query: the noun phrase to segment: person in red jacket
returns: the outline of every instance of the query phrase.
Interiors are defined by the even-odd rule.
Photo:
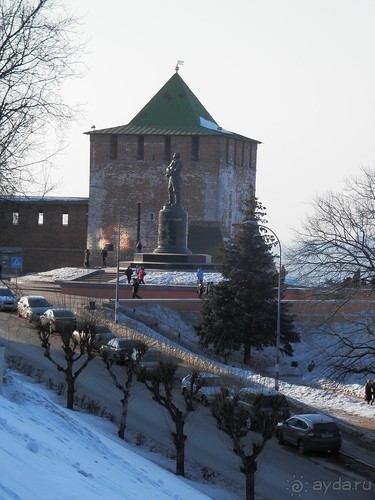
[[[145,268],[143,267],[141,267],[138,274],[138,279],[140,284],[145,284],[144,279],[145,273],[146,275]]]

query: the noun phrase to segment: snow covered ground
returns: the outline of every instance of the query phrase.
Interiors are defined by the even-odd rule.
[[[2,465],[2,473],[0,477],[0,499],[75,499],[89,498],[130,499],[160,498],[191,499],[204,498],[204,493],[210,498],[226,498],[224,490],[221,495],[218,486],[184,480],[150,462],[127,443],[118,441],[115,427],[104,419],[63,409],[40,385],[26,382],[23,377],[9,370],[0,403],[0,458]],[[298,367],[292,368],[290,358],[282,360],[280,391],[294,400],[309,405],[313,411],[322,411],[338,418],[343,423],[352,421],[364,423],[363,434],[370,444],[375,445],[374,425],[375,407],[366,404],[363,400],[363,380],[353,380],[346,383],[335,384],[324,376],[325,367],[320,365],[322,348],[328,337],[314,328],[296,324],[302,336],[302,342],[295,345],[294,360],[298,360]],[[233,356],[227,365],[222,365],[218,359],[217,365],[243,378],[245,384],[258,384],[273,388],[274,349],[267,349],[253,356],[263,376],[240,365],[240,356]],[[142,310],[142,317],[158,318],[159,331],[178,332],[181,339],[188,343],[197,344],[192,325],[185,322],[178,312],[158,306],[151,306]],[[151,272],[147,273],[147,283],[154,283],[190,285],[196,283],[195,273]],[[71,268],[65,268],[56,271],[20,278],[26,280],[55,281],[77,277],[86,270]],[[216,282],[222,278],[218,273],[207,273],[204,280]],[[315,359],[316,367],[309,373],[307,366],[311,359]],[[151,329],[147,329],[150,335],[156,335]]]

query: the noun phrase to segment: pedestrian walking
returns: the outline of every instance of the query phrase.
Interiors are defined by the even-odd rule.
[[[199,268],[198,268],[196,273],[198,285],[200,283],[202,283],[203,286],[203,282],[204,274],[203,269]]]
[[[136,245],[136,247],[137,253],[141,253],[142,251],[142,244],[140,240],[139,239]]]
[[[100,253],[100,254],[102,258],[102,262],[104,267],[106,267],[106,261],[108,253],[105,247],[103,247],[103,248]]]
[[[146,275],[145,269],[142,265],[138,273],[138,280],[140,284],[145,284],[144,280],[144,276]]]
[[[138,295],[139,285],[140,287],[138,280],[135,278],[133,278],[133,284],[132,291],[133,299],[137,298],[140,299],[142,298]]]
[[[204,290],[203,284],[200,281],[197,286],[197,294],[199,298],[203,298],[202,297]]]
[[[90,251],[89,249],[85,249],[84,254],[84,266],[86,267],[90,267]]]
[[[129,264],[125,271],[125,274],[127,278],[128,282],[129,285],[131,282],[131,278],[134,272],[130,265],[131,264]]]
[[[207,284],[204,291],[204,296],[207,297],[208,297],[212,290],[213,284],[213,282],[207,282]]]

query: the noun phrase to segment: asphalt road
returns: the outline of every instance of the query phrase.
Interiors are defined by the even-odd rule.
[[[267,444],[258,461],[258,470],[256,478],[256,493],[265,499],[299,497],[305,499],[315,499],[319,498],[340,499],[346,498],[367,499],[373,498],[375,486],[368,481],[372,471],[359,467],[355,468],[344,456],[328,457],[323,454],[313,454],[301,457],[294,448],[280,446],[274,438]],[[244,476],[239,470],[239,461],[232,451],[232,445],[228,437],[217,428],[208,408],[201,407],[196,411],[190,414],[185,429],[187,435],[186,448],[186,459],[196,461],[202,468],[207,467],[218,472],[238,487],[238,498],[244,498]],[[25,361],[43,370],[43,376],[45,380],[51,379],[63,382],[62,376],[51,363],[44,357],[34,328],[14,314],[0,313],[0,332],[1,342],[6,346],[6,357],[13,356],[22,357]],[[171,436],[173,429],[172,423],[165,410],[153,401],[150,394],[141,383],[135,382],[129,403],[128,427],[134,433],[140,432],[159,445],[169,449],[173,447]],[[101,360],[95,358],[77,380],[77,396],[85,396],[97,401],[113,415],[119,417],[121,394],[114,386]],[[55,335],[52,341],[53,355],[62,360],[59,338]],[[176,389],[176,399],[183,408],[183,402],[179,389]]]

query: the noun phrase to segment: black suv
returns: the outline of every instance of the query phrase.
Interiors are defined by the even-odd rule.
[[[322,414],[302,414],[293,416],[287,420],[277,424],[276,435],[280,444],[288,442],[297,446],[300,454],[304,454],[307,450],[330,451],[337,454],[341,447],[341,433],[339,427],[332,418]]]
[[[247,429],[257,430],[259,426],[259,421],[267,419],[271,425],[282,419],[287,419],[290,415],[290,409],[289,404],[284,395],[270,392],[265,393],[255,392],[253,388],[242,388],[236,396],[238,405],[247,412],[248,416],[246,423]]]

